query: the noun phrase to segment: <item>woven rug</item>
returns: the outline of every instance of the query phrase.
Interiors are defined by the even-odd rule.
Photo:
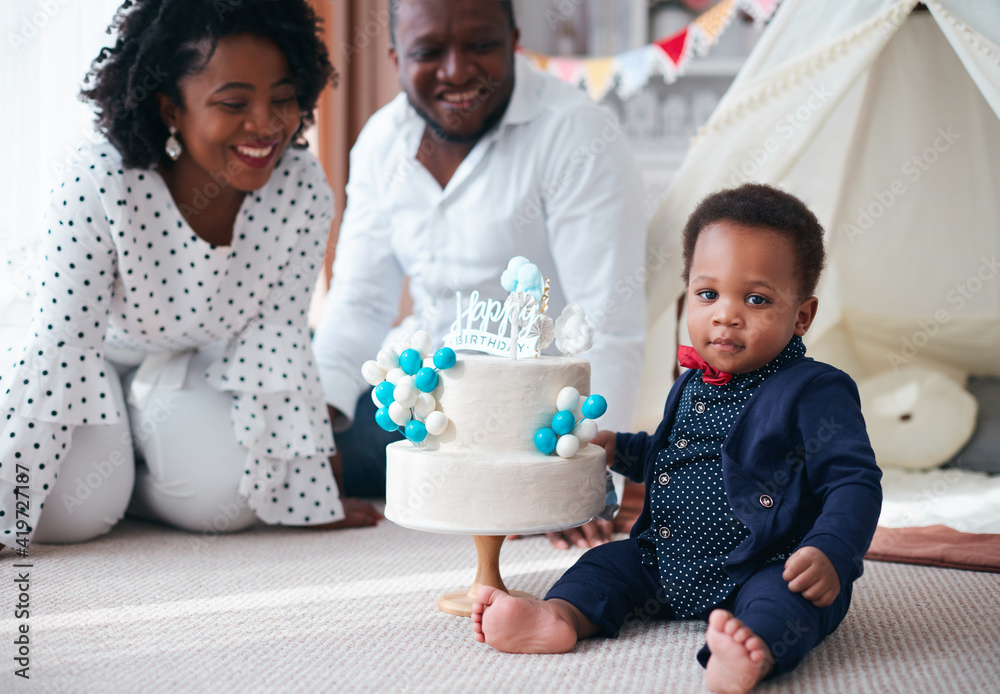
[[[264,527],[232,536],[199,536],[128,520],[101,540],[74,546],[34,546],[30,556],[29,618],[15,618],[14,558],[8,549],[0,558],[3,609],[0,613],[0,692],[172,693],[177,692],[521,692],[701,692],[703,671],[694,659],[705,627],[699,621],[630,623],[618,639],[591,638],[564,655],[508,655],[473,641],[468,620],[440,613],[434,603],[441,593],[467,587],[475,573],[475,551],[469,537],[414,532],[385,521],[373,529],[329,532]],[[758,691],[791,693],[898,692],[997,692],[1000,670],[1000,575],[868,561],[847,620],[794,671],[760,687]],[[500,562],[508,586],[541,595],[581,551],[556,551],[541,537],[506,542]],[[13,641],[23,623],[30,627],[30,681],[15,677]]]

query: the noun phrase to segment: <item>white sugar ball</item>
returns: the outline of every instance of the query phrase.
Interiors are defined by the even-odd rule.
[[[432,394],[422,392],[417,394],[414,409],[416,417],[423,419],[436,410],[437,403]]]
[[[559,411],[567,410],[571,411],[575,409],[580,399],[580,393],[575,387],[567,386],[559,391],[556,401],[556,406]]]
[[[578,438],[571,434],[560,436],[556,446],[556,451],[557,455],[563,458],[571,458],[576,454],[580,446],[580,442]]]
[[[442,434],[448,426],[448,418],[442,411],[433,411],[426,417],[425,424],[428,434],[436,436]]]
[[[432,338],[428,332],[422,330],[414,333],[410,340],[410,344],[411,348],[419,352],[422,357],[427,355],[430,352],[432,344]]]
[[[376,360],[378,364],[383,370],[387,372],[394,368],[399,366],[399,358],[397,353],[388,349],[383,349],[378,352]]]
[[[435,368],[433,360],[433,356],[425,356],[422,363],[424,367]]]
[[[388,413],[393,422],[400,426],[405,426],[411,419],[410,410],[398,402],[394,402],[389,405]]]
[[[400,382],[400,380],[406,377],[405,372],[398,366],[389,370],[386,375],[386,380],[396,385]]]
[[[410,383],[402,381],[396,385],[393,393],[394,401],[405,408],[410,408],[414,406],[417,401],[418,393],[417,389]]]
[[[577,425],[571,433],[579,440],[581,444],[586,444],[595,437],[598,431],[598,425],[594,420],[584,419]]]
[[[386,370],[381,367],[376,360],[367,360],[362,367],[362,376],[369,385],[375,386],[385,380]]]

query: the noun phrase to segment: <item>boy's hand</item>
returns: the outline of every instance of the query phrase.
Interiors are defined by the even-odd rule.
[[[545,533],[551,544],[558,549],[567,549],[572,546],[583,548],[592,548],[610,541],[614,529],[611,521],[598,520],[591,521],[580,527],[556,533]],[[606,455],[606,465],[614,460],[616,433],[606,430],[602,430],[589,442],[605,449]],[[510,536],[509,539],[515,539],[520,536]]]
[[[821,550],[811,546],[805,546],[794,552],[786,561],[782,578],[788,582],[788,587],[792,592],[799,593],[817,607],[822,608],[830,605],[840,592],[841,584],[836,571],[829,559]]]
[[[606,465],[610,466],[615,461],[616,447],[616,432],[608,430],[600,430],[590,442],[592,444],[603,447],[606,453]]]

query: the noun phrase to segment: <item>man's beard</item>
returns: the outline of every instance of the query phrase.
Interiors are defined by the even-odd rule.
[[[507,109],[513,94],[514,85],[511,77],[511,89],[504,102],[485,118],[479,129],[473,133],[465,135],[448,131],[423,110],[411,103],[415,111],[425,122],[428,129],[437,141],[453,144],[462,144],[475,143],[501,120]],[[458,113],[457,118],[462,119],[462,115]]]

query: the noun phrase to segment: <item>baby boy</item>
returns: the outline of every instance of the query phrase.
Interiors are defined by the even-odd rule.
[[[646,486],[645,506],[628,539],[592,548],[558,580],[543,601],[522,600],[490,587],[481,587],[473,613],[474,638],[506,652],[552,653],[569,651],[579,639],[594,635],[615,636],[627,618],[705,619],[708,623],[706,642],[696,657],[706,669],[705,685],[714,692],[747,692],[763,678],[791,670],[845,618],[881,508],[880,474],[868,439],[855,384],[844,372],[806,357],[802,339],[815,317],[818,303],[814,293],[824,262],[823,231],[816,217],[795,197],[766,185],[748,184],[706,197],[691,216],[684,231],[684,280],[687,285],[688,330],[693,347],[679,348],[680,365],[691,368],[675,382],[666,403],[663,420],[654,434],[601,432],[593,442],[606,448],[611,467]]]

